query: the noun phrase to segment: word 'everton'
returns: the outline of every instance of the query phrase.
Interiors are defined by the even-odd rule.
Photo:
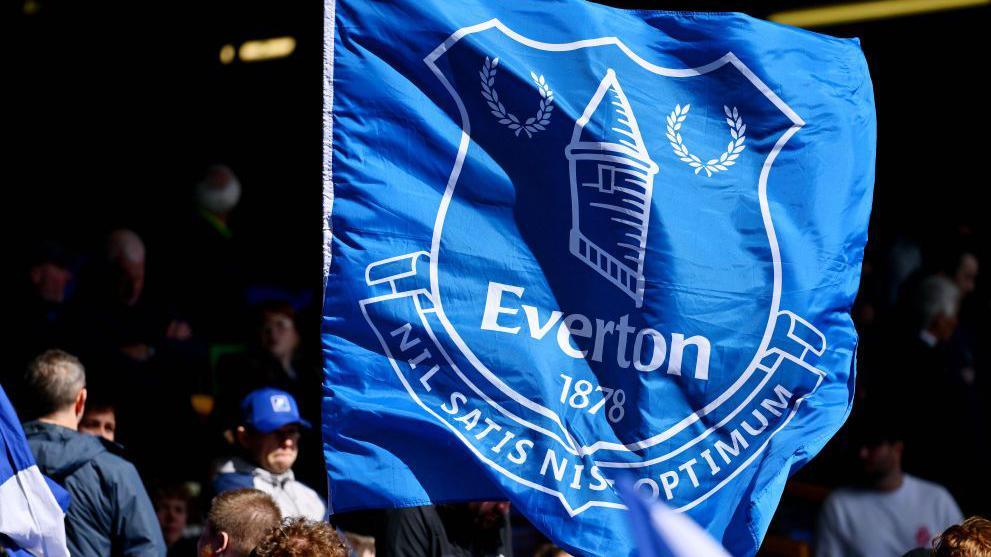
[[[667,340],[661,332],[651,328],[637,329],[629,325],[629,315],[623,315],[616,321],[590,318],[581,314],[565,315],[556,309],[543,319],[537,307],[525,304],[514,307],[507,306],[507,293],[522,300],[525,288],[490,281],[480,329],[516,335],[520,333],[523,326],[507,322],[522,309],[529,334],[533,339],[542,340],[557,325],[556,340],[561,352],[573,358],[601,362],[608,343],[615,343],[616,365],[625,369],[632,365],[637,371],[648,372],[657,370],[667,361],[666,374],[681,375],[686,348],[693,347],[695,352],[694,378],[707,381],[711,346],[707,337],[697,335],[686,338],[682,333],[671,333],[670,352]]]

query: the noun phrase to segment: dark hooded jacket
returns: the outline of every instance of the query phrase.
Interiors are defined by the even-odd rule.
[[[118,446],[99,438],[56,425],[35,421],[24,424],[25,434],[38,466],[43,473],[65,487],[71,495],[71,503],[66,518],[66,533],[69,551],[75,557],[137,556],[162,557],[167,552],[154,509],[137,472],[133,465],[113,452]]]

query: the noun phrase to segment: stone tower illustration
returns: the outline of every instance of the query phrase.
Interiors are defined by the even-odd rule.
[[[609,69],[575,126],[570,144],[565,149],[570,169],[572,220],[569,245],[570,252],[635,300],[637,308],[642,307],[644,292],[644,263],[654,176],[658,171],[658,165],[650,159],[631,106],[618,81],[614,71]]]

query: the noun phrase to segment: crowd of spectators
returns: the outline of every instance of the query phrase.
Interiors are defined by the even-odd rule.
[[[989,365],[991,301],[979,264],[987,257],[987,231],[970,225],[929,222],[917,227],[917,233],[902,232],[892,238],[871,238],[864,263],[860,292],[852,314],[860,336],[857,383],[852,414],[842,430],[813,462],[793,479],[771,531],[813,545],[816,556],[849,555],[901,555],[913,547],[933,548],[941,532],[972,515],[991,516],[991,483],[981,471],[988,461],[988,434],[991,429]]]
[[[509,504],[493,502],[388,511],[384,515],[348,517],[334,527],[328,526],[320,435],[320,364],[317,335],[306,323],[317,323],[319,292],[304,296],[270,287],[259,297],[244,263],[253,251],[233,231],[242,184],[228,167],[212,166],[193,189],[194,207],[167,241],[150,241],[135,228],[108,228],[97,246],[81,249],[67,238],[35,242],[20,263],[21,289],[12,308],[20,331],[12,350],[14,362],[0,369],[0,382],[16,404],[41,470],[69,490],[74,502],[66,522],[72,555],[207,555],[512,555],[512,537],[522,521],[510,518]],[[989,429],[987,357],[991,304],[980,273],[986,242],[973,227],[955,226],[921,240],[903,236],[872,241],[865,259],[861,292],[852,312],[861,336],[856,404],[849,424],[794,483],[817,487],[799,498],[812,505],[817,519],[777,520],[770,535],[803,539],[821,555],[898,555],[988,527],[964,516],[991,515],[991,491],[983,470]],[[566,555],[536,539],[530,549],[541,555]],[[793,508],[796,490],[789,489],[782,510]]]

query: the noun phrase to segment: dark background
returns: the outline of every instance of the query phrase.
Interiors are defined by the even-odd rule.
[[[259,249],[257,265],[288,280],[320,289],[321,211],[322,6],[321,2],[177,1],[163,3],[74,0],[7,2],[14,71],[6,89],[14,92],[6,133],[14,142],[9,183],[26,196],[12,205],[16,227],[31,236],[69,237],[76,243],[96,242],[111,227],[130,226],[168,242],[170,221],[190,206],[192,185],[205,165],[220,161],[234,168],[244,187],[238,227]],[[860,36],[874,80],[879,124],[877,180],[872,227],[872,246],[898,233],[924,234],[934,223],[979,221],[983,215],[989,108],[985,87],[988,8],[982,7],[818,29],[837,36]],[[294,36],[298,44],[291,57],[267,62],[220,64],[218,53],[222,45],[282,35]],[[743,11],[760,18],[778,10],[827,2],[740,2],[708,0],[689,2],[609,1],[614,5],[633,8]]]

